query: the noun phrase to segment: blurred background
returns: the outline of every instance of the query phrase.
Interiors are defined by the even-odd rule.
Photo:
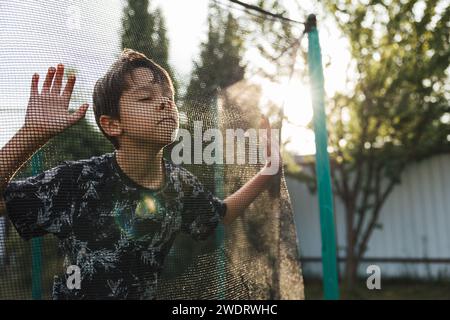
[[[315,165],[315,143],[312,122],[313,114],[307,69],[307,39],[302,37],[307,14],[314,13],[317,17],[324,70],[329,153],[332,179],[340,289],[342,299],[443,299],[450,299],[450,169],[450,112],[449,51],[450,1],[384,0],[339,1],[247,0],[242,2],[264,10],[256,11],[238,1],[222,0],[148,0],[104,1],[1,1],[0,37],[2,44],[0,59],[0,78],[0,146],[4,145],[23,123],[31,76],[35,71],[43,75],[49,66],[62,62],[78,77],[71,106],[91,101],[92,88],[123,48],[132,48],[144,53],[168,70],[174,80],[176,98],[182,121],[192,114],[192,99],[210,104],[217,91],[223,92],[218,101],[239,100],[239,109],[257,119],[259,111],[267,114],[276,128],[280,128],[287,185],[293,210],[306,299],[322,299],[322,256]],[[69,130],[46,146],[53,153],[57,144],[60,159],[79,159],[113,150],[96,127],[91,108],[84,122]],[[15,260],[30,254],[25,247],[22,252],[8,250],[11,238],[17,236],[5,218],[0,218],[0,269],[12,271]],[[378,265],[381,270],[381,290],[369,290],[366,285],[368,265]],[[31,274],[17,275],[23,283],[31,283]],[[23,177],[31,174],[29,165],[20,172]]]

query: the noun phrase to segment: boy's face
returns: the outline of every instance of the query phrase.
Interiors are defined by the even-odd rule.
[[[125,138],[144,145],[152,145],[160,147],[167,145],[174,141],[175,136],[174,132],[178,129],[179,123],[178,111],[174,101],[174,93],[172,89],[159,84],[152,83],[153,75],[150,69],[144,67],[133,69],[132,74],[127,76],[129,88],[124,91],[120,99],[120,121],[121,133],[118,138],[120,144]]]

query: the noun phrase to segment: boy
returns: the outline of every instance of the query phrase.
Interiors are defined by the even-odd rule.
[[[80,287],[70,288],[66,285],[67,275],[54,279],[53,299],[153,299],[164,259],[179,231],[189,234],[196,240],[206,239],[213,232],[219,221],[228,226],[265,189],[271,177],[263,172],[268,168],[268,164],[239,190],[222,201],[206,190],[193,174],[162,157],[164,147],[174,141],[173,131],[178,129],[178,116],[172,83],[166,71],[141,53],[126,49],[103,77],[97,81],[93,94],[94,112],[99,128],[115,147],[115,152],[86,160],[70,161],[23,181],[9,181],[15,172],[46,142],[84,117],[89,105],[83,104],[74,114],[67,111],[76,77],[70,76],[61,94],[64,65],[49,69],[40,94],[38,90],[39,75],[35,74],[32,78],[30,98],[23,127],[16,134],[0,151],[0,190],[5,201],[0,201],[0,212],[6,212],[21,237],[28,239],[50,233],[58,237],[65,259],[65,267],[72,265],[79,267],[81,274]],[[267,119],[263,119],[263,126],[270,129]],[[275,151],[269,146],[268,154]]]

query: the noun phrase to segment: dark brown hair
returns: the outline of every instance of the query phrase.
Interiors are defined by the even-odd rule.
[[[124,49],[119,57],[108,70],[106,74],[97,81],[93,93],[93,103],[95,118],[98,126],[103,134],[109,139],[116,149],[120,148],[117,138],[108,135],[103,129],[100,124],[100,116],[105,115],[109,116],[115,119],[119,119],[120,110],[119,103],[121,97],[124,91],[128,89],[130,84],[126,80],[126,76],[132,72],[135,68],[144,67],[150,69],[153,75],[153,83],[169,86],[173,91],[173,84],[166,70],[143,54],[131,49]]]

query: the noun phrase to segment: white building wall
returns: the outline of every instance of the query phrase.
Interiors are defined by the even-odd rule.
[[[440,155],[416,164],[410,165],[403,174],[401,184],[395,186],[381,211],[379,222],[383,229],[375,229],[369,242],[365,257],[372,258],[450,258],[450,155]],[[306,185],[287,177],[287,183],[294,210],[295,219],[299,241],[300,253],[302,257],[321,257],[321,242],[319,216],[317,194],[311,194]],[[394,277],[418,277],[423,278],[450,277],[450,264],[400,263],[381,263],[371,262],[379,265],[383,276]],[[336,196],[334,200],[339,256],[345,257],[345,229],[344,206]],[[304,274],[321,275],[321,263],[312,263],[303,264]],[[361,265],[359,272],[364,275],[367,263]],[[339,270],[343,271],[344,266],[341,262]]]

